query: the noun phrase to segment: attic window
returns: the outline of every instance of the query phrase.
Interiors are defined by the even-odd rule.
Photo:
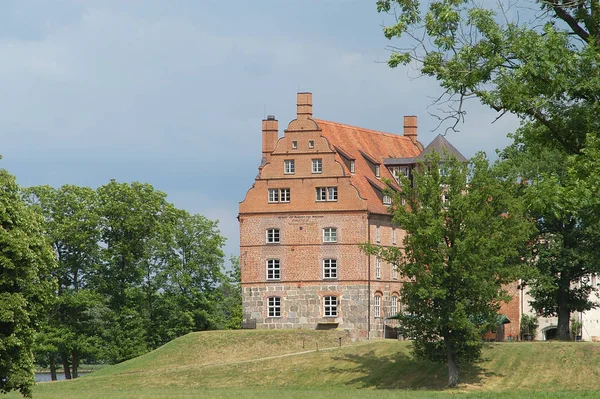
[[[292,149],[297,149],[297,141],[292,141]]]
[[[378,164],[376,165],[375,166],[375,174],[378,179],[380,176],[380,165]]]
[[[383,204],[386,205],[391,205],[392,203],[392,199],[390,195],[384,194],[383,197]]]
[[[314,148],[314,142],[315,141],[311,140],[309,142],[309,148],[312,149]]]
[[[356,161],[352,160],[350,162],[350,172],[354,174],[355,172],[355,162]]]

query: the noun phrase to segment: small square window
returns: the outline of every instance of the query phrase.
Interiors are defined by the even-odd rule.
[[[275,228],[271,228],[273,229],[268,229],[266,232],[266,242],[269,243],[280,243],[280,230]]]
[[[284,160],[284,173],[287,174],[294,174],[295,172],[295,164],[294,160]]]
[[[309,142],[309,148],[312,149],[314,148],[314,142],[315,141],[311,140]]]
[[[278,259],[270,259],[268,260],[267,261],[267,280],[279,280],[280,278],[280,260]]]
[[[271,297],[269,298],[268,299],[268,316],[271,317],[281,317],[281,298],[279,297]]]
[[[297,149],[297,141],[292,141],[292,149]]]
[[[323,278],[326,279],[337,279],[337,260],[335,259],[324,259],[323,262]]]
[[[328,243],[332,243],[337,242],[337,229],[335,228],[330,227],[328,228],[324,228],[323,231],[323,242]]]
[[[312,173],[322,173],[322,159],[312,159]]]
[[[337,311],[338,304],[336,296],[326,296],[323,298],[324,310],[324,317],[337,317],[338,312]]]

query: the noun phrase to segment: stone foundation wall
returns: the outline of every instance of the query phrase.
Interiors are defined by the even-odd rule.
[[[376,288],[372,283],[370,293],[367,284],[349,283],[343,283],[333,284],[329,282],[306,284],[273,284],[250,286],[243,286],[243,307],[246,319],[255,319],[257,328],[301,328],[306,329],[329,328],[336,328],[348,331],[354,339],[367,339],[369,326],[368,320],[370,304],[371,308],[370,337],[383,337],[385,317],[391,316],[392,301],[401,284],[395,281],[387,283],[379,281]],[[323,298],[326,296],[336,296],[338,300],[338,317],[324,317]],[[281,317],[268,317],[268,297],[281,297]],[[381,295],[381,317],[373,317],[374,294]],[[387,325],[395,325],[395,321],[387,321]]]

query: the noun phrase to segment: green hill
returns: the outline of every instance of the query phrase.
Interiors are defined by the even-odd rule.
[[[121,364],[104,368],[78,380],[38,384],[34,391],[34,398],[192,398],[196,397],[217,398],[329,398],[333,397],[390,398],[435,398],[451,396],[491,398],[533,397],[546,398],[598,397],[600,388],[600,344],[586,343],[530,342],[486,344],[483,362],[462,371],[460,389],[451,391],[444,390],[447,376],[445,366],[414,360],[410,355],[410,343],[391,340],[381,340],[353,343],[337,331],[260,330],[195,332],[175,340],[148,354]],[[342,348],[338,347],[342,336]]]

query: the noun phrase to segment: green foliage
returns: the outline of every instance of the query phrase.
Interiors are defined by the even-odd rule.
[[[572,337],[573,340],[577,339],[577,337],[581,337],[582,331],[582,322],[576,318],[572,316],[570,323],[570,330]]]
[[[44,313],[46,305],[52,300],[55,283],[51,274],[55,266],[54,255],[43,234],[43,222],[39,216],[28,208],[21,198],[19,189],[13,177],[4,170],[0,168],[0,337],[0,393],[18,390],[25,396],[31,396],[31,388],[34,382],[32,349],[35,329]]]
[[[524,313],[521,317],[520,328],[521,340],[524,340],[526,335],[528,335],[531,337],[535,337],[537,333],[537,329],[539,325],[537,316],[531,316]]]
[[[455,385],[458,377],[456,363],[472,363],[480,357],[482,329],[495,320],[500,301],[509,299],[501,286],[516,279],[521,269],[521,250],[531,231],[531,224],[523,215],[522,205],[516,198],[517,185],[509,179],[499,179],[482,154],[478,154],[467,166],[453,159],[440,160],[439,156],[432,157],[414,170],[412,187],[408,178],[402,182],[403,192],[395,194],[392,208],[394,222],[408,233],[404,241],[404,252],[397,248],[384,248],[367,246],[367,250],[398,266],[400,274],[411,281],[403,285],[401,296],[405,313],[400,322],[413,340],[415,353],[418,357],[449,364],[449,385]],[[449,203],[442,203],[442,194],[450,197]],[[402,201],[402,197],[406,197],[406,207]]]

